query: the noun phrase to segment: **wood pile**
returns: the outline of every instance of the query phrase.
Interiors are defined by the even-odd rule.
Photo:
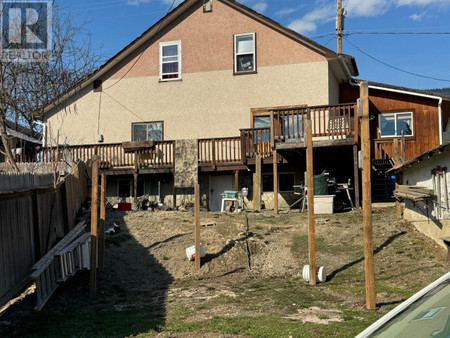
[[[432,199],[435,197],[435,193],[433,189],[429,189],[424,187],[417,186],[399,185],[397,189],[394,192],[395,197],[409,199],[415,201],[419,201],[428,199]]]

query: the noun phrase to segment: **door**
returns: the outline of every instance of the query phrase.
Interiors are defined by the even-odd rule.
[[[209,183],[210,192],[209,197],[209,207],[210,211],[220,211],[221,206],[222,198],[221,194],[226,190],[234,190],[233,175],[222,175],[218,176],[210,176]]]

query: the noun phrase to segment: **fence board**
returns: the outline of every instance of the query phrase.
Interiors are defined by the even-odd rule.
[[[53,186],[53,174],[0,174],[0,306],[9,301],[28,279],[33,265],[73,228],[76,215],[87,194],[87,180],[86,167],[85,163],[80,163],[73,174],[66,176],[62,184],[67,186],[61,190],[61,185],[55,189],[48,189]],[[64,227],[65,212],[67,212],[67,219],[69,223],[69,229]],[[37,208],[33,211],[33,196],[36,196]],[[65,200],[61,195],[64,190],[66,194]],[[17,195],[17,191],[25,192]],[[67,205],[63,207],[63,200]]]

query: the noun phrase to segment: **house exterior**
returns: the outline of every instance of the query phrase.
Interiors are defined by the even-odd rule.
[[[416,200],[404,198],[405,208],[403,213],[403,217],[414,224],[416,228],[430,237],[445,248],[444,239],[450,244],[450,197],[448,184],[450,180],[450,175],[449,171],[450,165],[450,142],[447,142],[418,156],[411,160],[406,162],[394,169],[398,177],[398,182],[407,186],[416,186],[426,188],[432,191],[431,197],[420,200]]]
[[[49,104],[44,110],[43,121],[46,126],[46,146],[65,145],[57,150],[74,160],[85,160],[95,153],[100,156],[100,166],[108,175],[107,196],[133,196],[133,174],[138,173],[136,195],[148,194],[168,205],[182,204],[192,198],[190,188],[198,179],[201,187],[202,203],[211,210],[219,209],[222,191],[249,188],[248,207],[252,206],[252,190],[256,156],[262,156],[262,199],[265,207],[272,208],[275,194],[279,199],[279,207],[288,207],[298,199],[293,186],[304,182],[304,156],[297,154],[305,151],[303,124],[308,108],[312,113],[315,145],[320,159],[317,172],[335,170],[346,183],[353,168],[354,147],[358,142],[358,119],[355,115],[357,102],[340,104],[340,86],[359,74],[353,57],[335,53],[235,1],[227,0],[206,1],[186,0],[87,78]],[[154,149],[132,154],[125,153],[121,145],[122,141],[143,141],[151,139],[157,141]],[[44,161],[54,157],[50,148],[39,156]],[[274,164],[279,190],[274,193]]]

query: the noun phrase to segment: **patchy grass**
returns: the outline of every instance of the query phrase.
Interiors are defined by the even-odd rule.
[[[245,231],[243,214],[212,213],[203,215],[204,219],[216,219],[217,225],[202,229],[202,240],[209,256],[199,272],[195,270],[193,262],[188,262],[184,254],[184,249],[192,244],[192,227],[193,213],[124,213],[125,219],[113,220],[124,224],[124,232],[107,238],[107,271],[99,274],[97,299],[89,300],[89,272],[78,273],[75,278],[60,287],[42,312],[11,319],[6,315],[1,320],[11,321],[11,325],[0,327],[0,336],[61,337],[126,337],[131,336],[152,337],[156,336],[213,337],[222,334],[255,337],[353,337],[401,302],[447,271],[444,250],[416,231],[412,225],[396,220],[394,208],[373,210],[375,275],[378,311],[364,310],[365,293],[362,230],[362,212],[354,212],[316,217],[316,248],[317,262],[325,266],[329,275],[327,282],[311,287],[301,279],[302,266],[308,262],[308,230],[307,215],[296,213],[273,214],[268,212],[248,214],[250,231],[249,247],[242,236]],[[314,308],[324,310],[306,321],[304,314]],[[253,269],[248,268],[247,247],[251,248],[250,262]],[[333,317],[341,321],[332,321]]]

